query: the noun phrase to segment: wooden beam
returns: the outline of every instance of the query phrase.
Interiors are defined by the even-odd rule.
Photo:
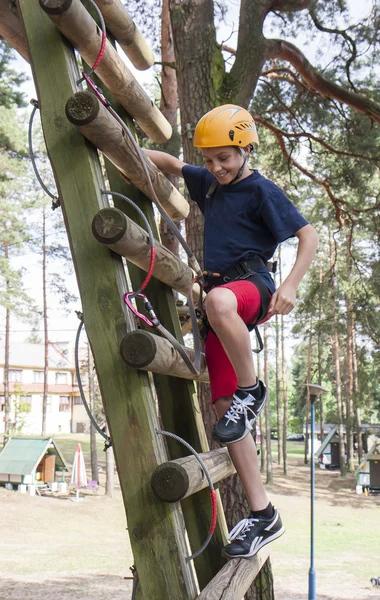
[[[121,258],[111,253],[94,239],[91,232],[92,217],[105,203],[100,191],[103,184],[100,167],[96,154],[80,133],[65,118],[65,100],[73,94],[78,74],[74,54],[54,26],[33,0],[18,0],[29,45],[33,75],[39,99],[44,137],[56,178],[79,287],[86,330],[94,357],[107,419],[109,425],[127,517],[129,537],[144,599],[169,598],[179,600],[193,600],[197,592],[192,567],[184,562],[188,550],[183,532],[183,515],[175,506],[161,503],[151,491],[149,480],[153,469],[167,459],[164,443],[156,434],[157,418],[153,390],[146,375],[133,369],[127,369],[119,354],[119,344],[124,334],[135,327],[133,318],[123,305],[122,296],[127,289],[124,269]]]
[[[209,487],[208,481],[197,459],[192,455],[164,463],[157,468],[152,474],[151,483],[153,491],[157,497],[166,502],[177,502],[201,490]],[[228,448],[220,448],[206,453],[201,453],[200,456],[204,463],[214,484],[236,473],[236,471],[228,452]]]
[[[11,10],[9,0],[0,0],[0,36],[6,40],[10,46],[11,46],[29,63],[29,52],[27,43],[21,22],[17,14]]]
[[[134,77],[109,41],[107,39],[103,57],[95,72],[103,82],[131,115],[150,138],[157,143],[162,143],[170,139],[172,133],[171,126]],[[39,0],[41,7],[62,33],[76,49],[89,66],[93,65],[99,53],[101,38],[101,30],[80,0]]]
[[[168,340],[158,335],[155,335],[147,331],[138,330],[125,335],[120,346],[120,352],[123,359],[126,364],[131,367],[160,374],[187,379],[192,379],[203,382],[208,382],[209,378],[204,354],[202,354],[201,367],[201,373],[198,378],[191,372],[179,353]],[[194,362],[194,350],[183,346],[189,358]]]
[[[118,0],[95,0],[104,17],[107,28],[112,34],[133,64],[138,70],[145,70],[150,68],[154,63],[154,55],[147,42],[126,10],[125,6]]]
[[[150,265],[150,257],[151,249],[146,231],[121,211],[111,207],[99,211],[95,216],[92,223],[92,230],[96,239],[110,249],[147,272]],[[156,258],[153,274],[156,278],[182,294],[186,296],[193,277],[193,272],[189,266],[184,263],[159,242],[155,240]],[[198,287],[194,291],[194,298],[198,297]]]
[[[152,200],[154,199],[134,143],[124,131],[121,125],[101,103],[94,94],[87,92],[79,92],[68,100],[66,107],[66,115],[70,122],[79,127],[82,134],[92,143],[139,189]],[[172,219],[180,220],[188,216],[189,210],[189,204],[180,193],[146,155],[144,155],[146,164],[155,190],[160,203]]]
[[[198,596],[196,600],[241,600],[244,596],[269,556],[268,546],[265,546],[256,556],[249,558],[232,559],[228,561],[218,574],[214,577]]]

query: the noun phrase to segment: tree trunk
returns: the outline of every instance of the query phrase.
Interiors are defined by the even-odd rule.
[[[359,392],[358,369],[357,358],[356,337],[355,314],[353,312],[353,341],[352,345],[353,355],[353,383],[354,405],[354,409],[356,413],[357,440],[358,460],[359,465],[362,461],[363,455],[363,442],[361,432],[361,417],[359,403]]]
[[[214,22],[214,4],[212,0],[200,0],[195,4],[182,2],[182,0],[169,0],[169,4],[175,51],[179,103],[181,118],[181,126],[184,161],[194,165],[201,164],[201,155],[193,146],[193,133],[198,120],[216,105],[221,103],[218,95],[224,74],[224,63],[221,51],[217,46]],[[228,525],[235,524],[238,520],[247,516],[249,509],[244,492],[236,476],[222,487],[222,498]],[[203,265],[203,218],[197,206],[192,202],[189,216],[186,221],[186,230],[187,240],[201,266]],[[246,600],[269,600],[270,595],[255,595],[255,589],[268,589],[273,594],[269,560],[246,595]],[[199,400],[208,437],[215,421],[215,416],[209,402],[209,387],[204,384],[198,384]],[[225,96],[223,100],[234,103],[234,98]]]
[[[266,444],[265,439],[266,441],[265,430],[265,412],[262,412],[259,418],[259,425],[261,438],[260,447],[260,470],[263,474],[265,472],[266,464]],[[261,374],[261,367],[260,354],[257,354],[257,376],[260,380],[262,379]]]
[[[278,439],[277,444],[278,452],[277,462],[279,466],[282,462],[283,442],[283,434],[281,414],[281,378],[280,355],[280,319],[278,313],[275,316],[275,342],[276,350],[275,348],[276,371],[276,396],[277,418],[277,431]]]
[[[347,322],[346,371],[346,429],[347,451],[347,468],[348,472],[354,472],[354,458],[353,435],[354,416],[353,409],[353,340],[354,336],[353,331],[353,305],[351,297],[351,292],[347,288],[345,295]],[[350,233],[346,233],[346,281],[351,282],[352,266],[352,259],[350,254],[350,250],[352,241]]]
[[[11,416],[11,406],[9,388],[9,367],[10,345],[10,310],[8,306],[6,309],[5,330],[5,346],[4,369],[4,375],[3,377],[4,383],[4,434],[3,445],[5,446],[9,438],[11,426],[10,422]],[[7,241],[4,244],[4,255],[6,260],[9,261],[9,247]],[[9,288],[10,284],[7,278],[5,282],[7,296],[9,294]]]
[[[322,315],[322,286],[323,278],[322,261],[320,261],[319,270],[319,288],[318,311],[318,329],[317,344],[318,376],[318,384],[322,386],[322,333],[321,329]],[[324,417],[323,408],[322,393],[319,398],[320,420],[320,443],[322,444],[324,437]]]
[[[282,378],[283,402],[283,471],[286,476],[287,474],[287,440],[288,418],[288,407],[287,384],[286,362],[285,351],[285,335],[284,316],[280,315],[281,331],[281,356]],[[278,262],[280,285],[282,284],[282,269],[281,250],[279,247],[278,256]]]
[[[46,434],[46,419],[47,409],[48,387],[49,352],[48,326],[47,303],[47,259],[46,236],[46,208],[44,205],[43,210],[42,246],[42,268],[43,290],[43,316],[44,338],[44,381],[43,388],[42,411],[42,427],[41,434],[44,438]]]
[[[94,370],[94,363],[90,347],[88,343],[88,370],[89,392],[89,405],[91,413],[94,417],[95,411],[95,393]],[[93,481],[98,481],[98,461],[97,457],[96,434],[96,430],[93,424],[90,422],[90,442],[91,464],[91,476]]]
[[[330,232],[329,239],[330,262],[331,276],[331,282],[330,286],[331,298],[331,303],[333,318],[333,329],[331,337],[332,350],[335,370],[335,392],[337,404],[338,418],[339,453],[340,465],[340,472],[342,477],[346,474],[345,461],[343,419],[343,410],[341,388],[340,352],[340,348],[338,328],[338,320],[336,303],[335,280],[335,267],[333,259],[333,251],[331,234]]]
[[[268,326],[266,322],[264,325],[264,381],[267,388],[267,392],[268,396],[265,406],[266,435],[266,483],[269,484],[273,483],[273,464],[272,460],[271,439],[270,403],[269,380],[268,348],[268,336],[267,334]]]
[[[169,0],[162,0],[161,21],[161,59],[163,63],[161,74],[161,91],[160,110],[172,127],[173,133],[169,141],[159,148],[178,158],[180,154],[180,139],[178,131],[178,96],[176,70],[164,64],[167,63],[174,63],[175,59],[169,9]],[[161,216],[159,225],[161,240],[162,244],[177,256],[179,256],[179,241],[163,218]],[[178,177],[170,174],[166,174],[171,183],[178,189]],[[180,228],[180,222],[175,222],[176,226]]]

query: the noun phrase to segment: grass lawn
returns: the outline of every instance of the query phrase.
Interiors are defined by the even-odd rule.
[[[2,568],[0,572],[0,600],[25,600],[43,598],[47,600],[75,600],[79,598],[127,600],[131,597],[131,583],[125,579],[133,562],[126,524],[124,507],[118,485],[114,499],[104,497],[104,470],[100,473],[101,485],[95,493],[89,492],[81,503],[72,502],[68,497],[32,497],[0,488],[0,512],[7,517],[2,519]],[[316,468],[315,521],[315,563],[318,600],[380,600],[379,588],[372,588],[369,578],[380,575],[380,496],[356,496],[354,476],[340,477],[338,472],[322,470]],[[310,465],[303,465],[303,443],[289,442],[288,476],[284,477],[281,466],[273,464],[274,483],[266,486],[272,502],[278,507],[286,529],[285,535],[271,545],[271,560],[275,585],[275,600],[306,600],[308,593],[308,574],[310,559]],[[90,474],[89,435],[85,434],[55,435],[56,441],[69,465],[72,461],[77,443],[81,443],[84,452],[88,474]],[[97,436],[98,461],[104,461],[103,440]],[[273,456],[276,457],[274,441]]]

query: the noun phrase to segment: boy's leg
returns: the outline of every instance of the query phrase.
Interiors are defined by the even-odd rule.
[[[213,401],[222,396],[233,395],[231,408],[227,408],[225,413],[215,427],[213,435],[222,443],[230,443],[238,441],[244,438],[263,409],[266,399],[266,391],[264,383],[257,380],[255,374],[249,333],[246,324],[254,322],[260,313],[261,307],[261,300],[259,290],[251,283],[243,280],[234,282],[214,289],[207,295],[206,308],[208,320],[216,335],[211,332],[206,340],[205,351],[210,377],[211,388]]]
[[[228,451],[244,488],[250,507],[251,511],[260,511],[265,509],[269,503],[269,499],[266,493],[262,480],[260,472],[256,447],[252,435],[247,435],[244,439],[232,444],[228,444]],[[232,403],[232,397],[227,398],[223,397],[216,401],[214,404],[218,419],[221,419]]]
[[[245,322],[238,313],[238,299],[235,294],[230,288],[224,287],[219,287],[211,291],[208,295],[206,301],[206,309],[207,317],[211,326],[217,335],[235,371],[239,386],[246,387],[254,385],[256,381],[250,338]],[[251,286],[258,292],[254,298],[256,304],[252,306],[252,314],[258,315],[260,308],[260,296],[258,290],[250,282],[244,282],[246,286]]]
[[[212,395],[219,421],[216,427],[231,423],[236,432],[235,422],[243,418],[245,423],[247,412],[261,411],[264,405],[266,394],[262,382],[255,388],[256,379],[248,330],[241,316],[245,317],[247,323],[254,321],[260,308],[256,293],[251,297],[252,288],[248,282],[238,282],[246,285],[240,286],[240,291],[248,290],[248,296],[245,303],[241,293],[237,296],[229,289],[219,288],[208,304],[207,314],[211,325],[219,337],[210,332],[206,342],[206,356],[209,368]],[[249,517],[238,523],[231,533],[230,539],[232,543],[223,548],[223,553],[227,558],[238,557],[249,557],[255,555],[261,547],[280,536],[284,531],[278,512],[270,503],[263,484],[259,468],[256,447],[252,436],[247,434],[244,423],[244,435],[232,443],[228,443],[228,450],[246,494],[252,511]],[[238,397],[240,390],[236,390],[237,384],[244,388],[255,389],[252,393],[258,395],[259,401],[245,392]],[[248,300],[251,312],[244,310],[244,304],[248,305]],[[244,401],[244,393],[247,397]]]
[[[247,434],[242,440],[227,445],[230,456],[241,481],[249,503],[251,511],[249,516],[238,523],[230,533],[229,538],[230,543],[223,548],[222,553],[226,558],[233,558],[242,557],[248,558],[253,556],[265,545],[280,537],[285,531],[278,511],[270,502],[263,484],[259,467],[256,446],[252,436]],[[232,402],[232,398],[224,397],[214,402],[218,418],[222,418],[228,408]]]

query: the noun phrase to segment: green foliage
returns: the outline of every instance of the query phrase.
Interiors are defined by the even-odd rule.
[[[23,94],[18,89],[21,84],[27,80],[26,75],[21,75],[11,68],[10,63],[15,57],[15,52],[3,39],[0,43],[0,105],[10,109],[14,105],[21,107],[26,105]],[[1,145],[1,138],[0,140],[0,147]]]

